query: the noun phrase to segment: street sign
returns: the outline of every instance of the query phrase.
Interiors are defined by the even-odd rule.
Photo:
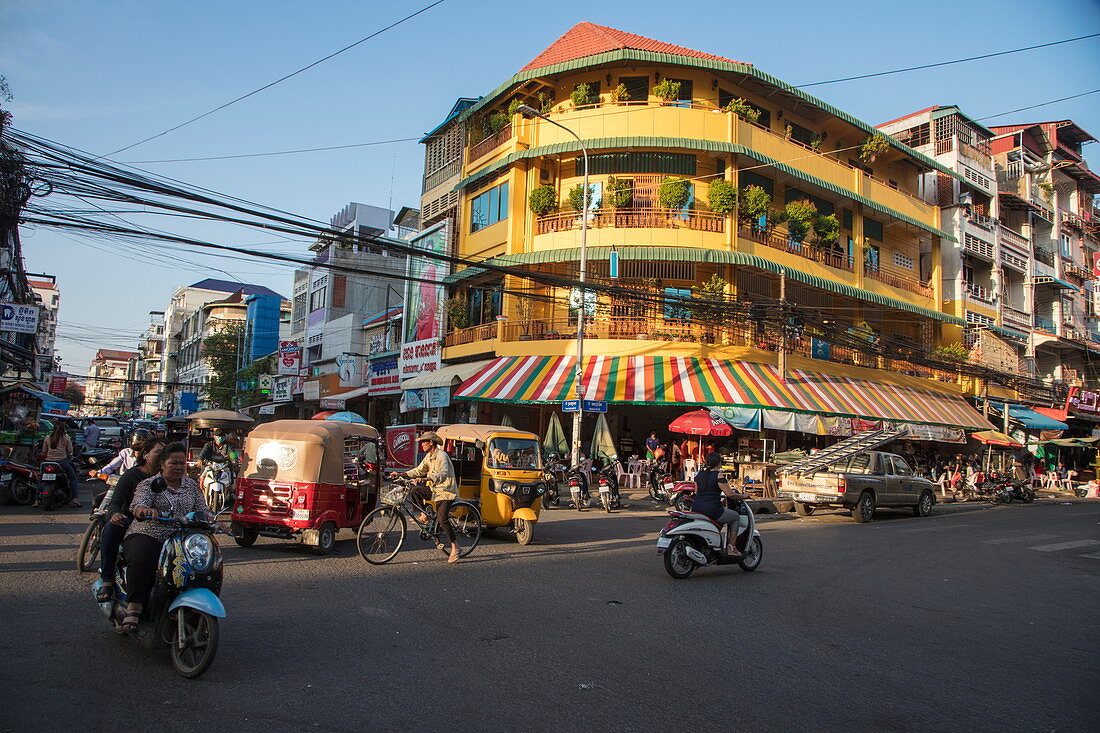
[[[263,405],[258,409],[259,414],[267,415],[271,415],[275,414],[275,405]]]
[[[579,400],[565,400],[562,404],[562,412],[580,412],[581,406]]]
[[[608,404],[606,401],[586,400],[582,400],[582,408],[584,412],[599,413],[606,413],[608,410]]]

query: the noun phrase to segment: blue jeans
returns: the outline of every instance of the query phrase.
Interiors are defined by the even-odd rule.
[[[123,526],[117,526],[108,521],[104,526],[101,536],[101,579],[106,583],[114,583],[118,555],[127,527]]]

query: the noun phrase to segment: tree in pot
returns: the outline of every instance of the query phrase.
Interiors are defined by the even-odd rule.
[[[616,103],[620,103],[628,100],[629,96],[629,92],[625,84],[621,83],[610,90],[610,100]]]
[[[591,88],[589,84],[583,83],[577,85],[571,93],[570,98],[574,107],[577,108],[589,105],[593,103],[591,99]]]
[[[732,213],[737,208],[737,191],[735,186],[730,182],[723,179],[718,179],[711,182],[708,187],[708,200],[711,211],[724,216]]]
[[[723,109],[727,112],[735,114],[749,122],[758,123],[760,115],[760,110],[754,107],[741,98],[735,98],[728,103]]]
[[[886,152],[890,146],[888,141],[884,135],[880,134],[874,134],[867,137],[864,141],[860,149],[859,157],[862,162],[867,164],[874,163],[878,156]]]
[[[533,189],[529,197],[529,209],[537,216],[547,216],[556,213],[559,207],[556,190],[552,185],[544,184]]]
[[[715,273],[697,289],[693,291],[691,300],[687,303],[687,309],[692,319],[704,327],[703,341],[707,343],[716,343],[715,337],[717,329],[725,320],[729,306],[726,297],[728,282]]]
[[[577,184],[568,192],[566,204],[574,211],[580,214],[584,209],[584,188],[583,184]],[[599,208],[601,202],[596,194],[595,185],[589,184],[588,205],[590,210]]]
[[[534,302],[529,293],[524,293],[517,296],[515,302],[515,314],[523,329],[523,333],[519,339],[524,341],[531,340],[532,336],[531,331],[533,323]]]
[[[490,133],[495,135],[503,130],[510,123],[511,119],[505,112],[496,112],[490,116],[489,121]]]
[[[460,330],[469,326],[469,316],[467,298],[461,294],[455,294],[446,300],[444,306],[445,310],[451,330]]]
[[[813,203],[807,200],[796,200],[787,203],[785,208],[786,220],[788,232],[792,240],[801,242],[809,232],[817,215],[817,208]]]
[[[633,186],[631,181],[619,178],[609,177],[604,187],[608,205],[616,209],[622,209],[631,207],[633,203]]]
[[[661,207],[672,211],[680,210],[687,206],[690,199],[690,184],[685,178],[667,177],[658,185],[658,199]]]
[[[760,186],[750,185],[740,191],[739,200],[740,204],[739,215],[743,222],[751,223],[754,229],[759,229],[761,220],[768,216],[769,225],[775,212],[771,209],[772,199],[771,195]]]
[[[654,85],[653,90],[654,95],[666,102],[673,102],[679,100],[681,86],[681,82],[675,81],[666,78]]]

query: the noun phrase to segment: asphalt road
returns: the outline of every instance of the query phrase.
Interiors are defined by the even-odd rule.
[[[709,567],[680,582],[666,576],[654,544],[665,514],[647,508],[606,515],[560,509],[544,513],[531,547],[490,536],[468,560],[451,567],[417,540],[388,567],[367,566],[347,540],[333,557],[317,558],[298,546],[263,539],[249,550],[226,546],[225,619],[218,659],[203,678],[191,682],[175,676],[166,652],[151,652],[113,633],[89,596],[90,576],[74,572],[74,549],[86,520],[86,509],[46,514],[27,508],[0,507],[0,639],[3,731],[132,730],[195,731],[200,725],[244,731],[323,730],[627,730],[682,729],[930,731],[1096,731],[1100,725],[1100,645],[1095,627],[1100,571],[1100,502],[999,507],[941,507],[927,520],[885,510],[868,526],[836,514],[762,519],[765,556],[758,572]]]

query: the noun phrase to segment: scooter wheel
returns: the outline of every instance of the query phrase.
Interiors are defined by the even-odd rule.
[[[674,579],[686,579],[695,571],[696,563],[687,555],[687,540],[681,537],[674,539],[663,555],[664,565],[667,573]]]
[[[750,572],[758,568],[762,560],[763,548],[761,538],[753,536],[744,551],[744,558],[738,562],[743,571]]]
[[[100,553],[100,541],[104,522],[100,519],[95,519],[89,523],[78,550],[77,561],[77,572],[89,572],[93,570]]]
[[[190,679],[196,678],[205,672],[213,662],[217,650],[219,637],[218,619],[195,609],[184,606],[175,611],[180,616],[168,619],[171,626],[171,654],[173,666],[180,675]],[[182,642],[179,638],[179,630],[182,625],[184,636]]]

